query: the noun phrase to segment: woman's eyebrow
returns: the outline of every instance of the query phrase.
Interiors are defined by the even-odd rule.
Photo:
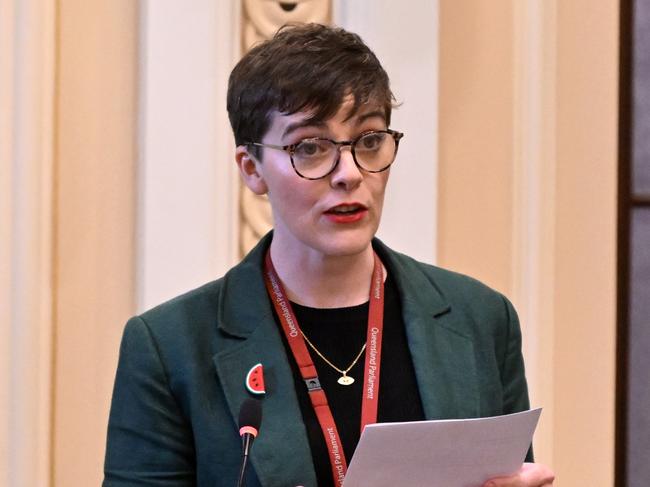
[[[323,121],[316,120],[308,118],[303,120],[289,124],[284,130],[282,135],[282,139],[296,130],[300,128],[307,127],[316,127],[321,128],[326,127],[327,124]]]
[[[358,116],[355,122],[356,125],[360,125],[367,120],[371,118],[380,118],[385,121],[385,114],[384,112],[380,110],[376,110],[371,112],[365,113]]]
[[[284,130],[281,137],[284,138],[296,130],[300,128],[308,127],[325,128],[328,124],[324,121],[306,117],[305,119],[289,124]],[[378,110],[369,112],[358,115],[354,121],[354,125],[360,125],[367,120],[371,118],[379,118],[385,121],[385,113],[381,110]],[[355,117],[353,114],[349,119]]]

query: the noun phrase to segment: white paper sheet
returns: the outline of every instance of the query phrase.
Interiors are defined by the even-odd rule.
[[[444,420],[398,423],[385,423],[368,425],[363,432],[345,478],[344,487],[394,487],[398,486],[419,487],[479,487],[488,479],[513,473],[522,466],[541,412],[539,408],[533,410],[496,417],[459,420]]]

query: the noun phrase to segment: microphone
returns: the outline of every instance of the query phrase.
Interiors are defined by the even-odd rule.
[[[262,411],[261,402],[255,399],[247,398],[241,406],[239,416],[239,432],[242,439],[242,446],[243,454],[238,483],[238,487],[243,487],[245,471],[249,454],[252,444],[258,433],[262,419]]]

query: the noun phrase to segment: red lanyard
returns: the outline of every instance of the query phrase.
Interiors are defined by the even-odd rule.
[[[336,485],[342,486],[344,477],[347,470],[347,464],[338,432],[325,393],[321,387],[316,370],[299,327],[297,320],[274,268],[269,250],[265,259],[265,283],[293,355],[300,370],[301,375],[307,387],[310,399],[323,433],[328,450],[333,475]],[[369,308],[361,418],[361,432],[367,424],[376,423],[379,394],[380,364],[383,324],[384,296],[383,268],[379,257],[374,253],[374,263],[369,300]]]

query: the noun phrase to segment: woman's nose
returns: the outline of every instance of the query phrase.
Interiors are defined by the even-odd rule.
[[[337,166],[331,176],[331,185],[334,187],[342,187],[349,190],[359,185],[363,178],[360,168],[356,164],[353,157],[351,149],[349,146],[344,146],[339,148],[339,158]]]

